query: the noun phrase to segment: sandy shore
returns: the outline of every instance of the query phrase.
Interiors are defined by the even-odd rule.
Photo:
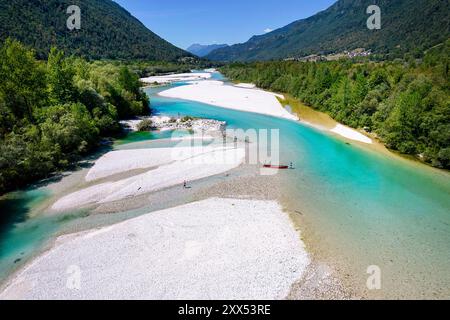
[[[332,118],[327,114],[323,113],[303,104],[298,100],[287,94],[284,98],[280,98],[280,102],[287,108],[299,116],[301,122],[314,127],[320,130],[327,131],[349,140],[356,141],[366,144],[373,144],[373,140],[367,136],[356,130],[341,124]]]
[[[251,83],[239,83],[234,85],[237,87],[244,88],[252,89],[257,87],[256,86],[256,85]]]
[[[292,284],[301,278],[310,261],[303,244],[288,217],[276,202],[211,198],[207,200],[149,214],[106,228],[60,237],[51,250],[36,259],[12,279],[0,295],[0,299],[226,299],[283,299],[288,297]]]
[[[222,82],[218,81],[200,81],[200,82],[184,86],[177,87],[159,93],[159,95],[165,97],[189,100],[218,106],[224,108],[257,113],[278,117],[294,120],[299,120],[296,116],[291,114],[283,108],[277,98],[282,96],[261,90],[257,89],[242,88],[236,86],[226,85]]]
[[[196,81],[201,80],[208,79],[212,76],[210,72],[205,72],[203,73],[189,73],[177,74],[161,76],[155,76],[143,78],[140,79],[140,81],[146,84],[155,84],[153,83],[162,84],[167,84],[175,82]]]
[[[330,130],[330,131],[348,139],[368,144],[372,144],[374,142],[370,138],[357,131],[356,130],[349,127],[347,127],[341,124],[339,124],[334,128]]]
[[[81,207],[92,204],[98,204],[111,202],[139,196],[183,183],[185,181],[193,181],[227,172],[241,165],[245,158],[245,149],[228,146],[214,147],[205,147],[169,148],[142,150],[123,150],[107,154],[98,161],[87,175],[87,179],[91,181],[98,178],[129,171],[129,170],[156,166],[160,167],[141,174],[136,175],[126,179],[98,184],[68,195],[60,199],[52,206],[53,210],[61,211]]]

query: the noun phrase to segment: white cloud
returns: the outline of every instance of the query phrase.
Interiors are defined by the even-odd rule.
[[[274,29],[267,28],[263,31],[266,33],[272,32],[273,30]]]

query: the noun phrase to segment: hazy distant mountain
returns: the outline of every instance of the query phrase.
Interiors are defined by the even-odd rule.
[[[39,56],[43,57],[48,53],[51,46],[56,46],[68,53],[95,59],[135,59],[158,60],[175,60],[181,57],[192,55],[174,46],[147,29],[141,22],[116,3],[110,0],[0,0],[0,40],[4,41],[7,37],[12,37],[34,48]],[[66,24],[69,15],[66,11],[70,5],[78,5],[81,10],[81,29],[69,31]]]
[[[228,45],[226,44],[218,44],[208,45],[194,44],[187,48],[186,50],[191,53],[200,57],[203,57],[207,55],[213,51],[217,49],[228,47]]]
[[[450,1],[446,0],[339,0],[329,8],[309,18],[297,21],[267,34],[253,37],[247,42],[216,50],[206,57],[212,60],[223,61],[248,61],[278,59],[306,56],[311,54],[339,52],[359,48],[370,49],[376,53],[387,54],[394,56],[401,56],[406,52],[416,53],[446,40],[450,35]],[[381,10],[382,30],[368,30],[367,25],[367,19],[371,16],[367,12],[368,5],[377,4]]]

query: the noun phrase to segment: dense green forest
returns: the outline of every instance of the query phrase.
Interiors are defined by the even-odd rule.
[[[284,27],[269,33],[253,37],[247,42],[216,50],[206,57],[212,60],[221,61],[255,61],[301,57],[313,54],[327,54],[362,48],[369,50],[386,60],[402,56],[406,53],[411,53],[419,57],[424,50],[444,41],[450,36],[450,1],[446,0],[339,0],[329,8],[306,19],[296,21]],[[371,5],[378,5],[381,11],[381,30],[370,30],[366,27],[369,16],[366,9]]]
[[[46,177],[56,170],[65,168],[98,146],[101,137],[114,135],[120,132],[119,119],[149,113],[149,100],[142,90],[138,75],[125,66],[117,63],[101,62],[88,62],[80,58],[66,57],[62,51],[51,49],[47,61],[37,60],[33,51],[16,41],[8,39],[0,49],[0,193],[22,186],[37,179]]]
[[[422,60],[411,59],[377,63],[364,60],[357,61],[347,60],[331,62],[280,62],[234,63],[222,68],[222,72],[231,79],[253,83],[262,88],[290,94],[304,103],[329,114],[338,121],[355,128],[363,128],[378,135],[381,140],[390,148],[405,154],[417,156],[422,160],[436,167],[450,169],[450,81],[449,77],[450,39],[446,43],[428,50]]]
[[[92,59],[120,59],[125,60],[136,59],[160,61],[176,61],[185,57],[192,57],[191,54],[174,46],[147,29],[143,24],[115,2],[110,0],[1,0],[0,5],[0,42],[10,37],[14,38],[35,49],[39,58],[47,58],[50,48],[55,46],[69,54]],[[81,12],[81,30],[68,30],[66,23],[69,16],[66,11],[70,5],[79,5]]]

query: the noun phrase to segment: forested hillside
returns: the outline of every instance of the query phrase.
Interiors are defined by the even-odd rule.
[[[66,168],[73,162],[78,160],[98,145],[100,137],[114,135],[120,131],[119,119],[150,113],[148,97],[141,91],[139,77],[127,67],[104,62],[89,63],[80,58],[68,58],[60,51],[52,49],[48,55],[48,61],[37,60],[33,51],[28,49],[16,41],[8,40],[0,49],[0,193],[22,186],[37,179],[45,177],[56,170]]]
[[[183,57],[192,55],[167,42],[146,28],[143,24],[124,9],[114,2],[109,0],[0,0],[0,42],[10,37],[18,40],[35,49],[39,58],[45,58],[51,47],[55,46],[64,51],[69,55],[74,55],[92,59],[141,59],[163,61],[173,61]],[[68,30],[66,23],[69,16],[66,11],[70,5],[78,5],[81,10],[81,30]]]
[[[290,94],[318,110],[328,113],[336,120],[355,128],[363,128],[378,135],[389,148],[414,156],[436,167],[450,169],[450,80],[449,75],[450,41],[447,42],[428,51],[422,61],[415,60],[374,63],[366,60],[359,61],[311,62],[282,62],[236,63],[221,68],[225,75],[233,79],[245,82],[252,82],[262,88]]]
[[[364,48],[385,58],[403,57],[406,53],[420,56],[424,50],[442,42],[450,37],[450,1],[446,0],[339,0],[328,9],[304,20],[299,20],[279,29],[264,35],[252,37],[248,42],[213,51],[207,58],[218,61],[254,61],[302,57],[313,54],[324,54],[340,52],[360,48]],[[370,30],[366,27],[369,16],[366,9],[371,5],[378,5],[381,10],[381,30]]]

